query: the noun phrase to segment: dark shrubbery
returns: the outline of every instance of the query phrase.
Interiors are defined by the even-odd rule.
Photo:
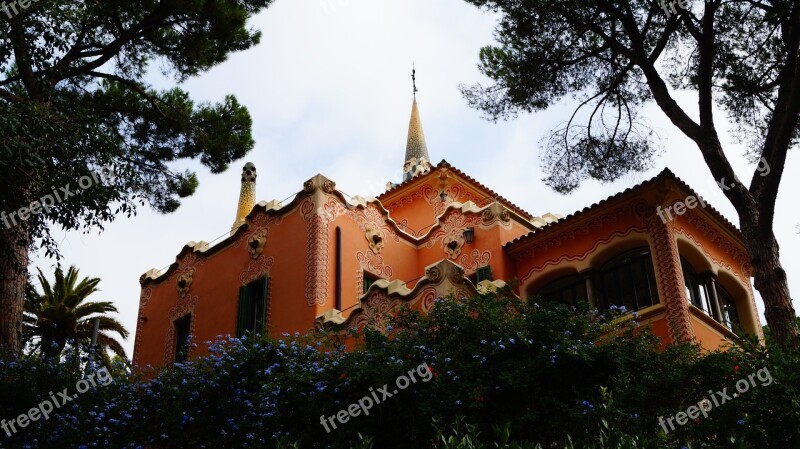
[[[211,345],[212,355],[146,376],[148,380],[117,370],[114,384],[93,388],[53,414],[48,421],[37,421],[10,437],[0,432],[1,447],[112,448],[354,448],[396,449],[438,447],[443,448],[564,448],[783,448],[800,447],[800,404],[798,400],[799,357],[766,351],[746,341],[731,351],[705,354],[687,343],[660,350],[658,339],[629,319],[520,301],[505,293],[458,300],[440,300],[428,316],[404,310],[383,333],[373,330],[359,331],[357,348],[345,352],[341,334],[334,331],[272,339],[222,339]],[[0,362],[0,418],[10,420],[47,398],[48,392],[68,388],[73,392],[81,370],[30,358]],[[733,392],[736,381],[767,367],[775,382],[750,388],[748,392],[665,435],[657,418],[675,415],[724,387]],[[393,393],[396,379],[424,364],[431,368],[427,382],[420,379],[370,409],[327,433],[320,419],[336,414],[379,390],[385,383]]]

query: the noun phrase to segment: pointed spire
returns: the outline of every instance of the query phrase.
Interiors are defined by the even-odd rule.
[[[408,137],[405,157],[406,161],[410,160],[412,157],[418,160],[423,157],[427,160],[429,160],[428,152],[424,133],[421,121],[416,97],[413,101],[411,115],[408,132]]]
[[[416,92],[418,92],[416,85],[415,69],[413,69],[412,74],[414,98],[413,100],[411,116],[409,124],[408,137],[403,171],[404,173],[404,181],[410,179],[420,172],[426,172],[431,166],[423,129],[416,99]]]

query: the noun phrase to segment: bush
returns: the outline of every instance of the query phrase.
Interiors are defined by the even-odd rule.
[[[520,301],[508,292],[459,300],[440,300],[428,316],[404,309],[382,332],[372,329],[358,331],[338,329],[273,339],[265,338],[220,339],[209,346],[212,355],[141,376],[116,370],[113,384],[94,388],[55,412],[49,420],[38,420],[10,437],[0,433],[2,447],[115,448],[363,448],[398,449],[428,447],[449,448],[679,448],[800,447],[800,410],[797,399],[799,357],[761,348],[746,341],[730,351],[703,354],[696,345],[682,344],[660,349],[658,339],[618,311],[606,317],[594,312]],[[12,419],[47,398],[49,391],[74,388],[87,367],[23,358],[0,365],[0,418]],[[712,392],[733,388],[736,381],[766,367],[774,380],[769,386],[756,385],[746,393],[666,434],[659,422],[697,403]],[[345,423],[328,418],[361,402],[366,406]],[[356,340],[355,349],[345,350],[345,341]],[[405,389],[395,383],[401,376],[409,382]]]

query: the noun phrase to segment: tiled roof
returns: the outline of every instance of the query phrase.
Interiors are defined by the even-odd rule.
[[[443,160],[434,167],[426,174],[417,176],[394,186],[377,197],[382,202],[387,197],[395,193],[399,190],[408,186],[432,174],[437,169],[442,168],[446,168],[477,187],[487,192],[499,202],[504,204],[526,219],[531,220],[534,216],[498,194],[494,191],[457,168],[448,163],[446,160]]]
[[[690,194],[698,198],[701,198],[690,186],[678,177],[669,169],[666,168],[656,176],[637,185],[636,185],[567,216],[560,220],[550,223],[527,234],[519,237],[507,243],[504,248],[509,249],[513,246],[549,231],[553,228],[561,226],[565,226],[581,218],[587,214],[606,206],[611,202],[627,196],[633,195],[642,191],[660,182],[671,181]],[[706,207],[704,209],[710,212],[721,224],[738,237],[742,238],[741,231],[715,208],[706,202]]]

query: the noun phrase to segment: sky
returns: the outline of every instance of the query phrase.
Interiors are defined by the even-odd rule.
[[[645,108],[642,116],[658,134],[663,150],[652,170],[608,184],[588,182],[569,195],[556,194],[541,181],[544,175],[540,167],[541,138],[567,118],[576,102],[570,98],[546,111],[495,124],[482,118],[481,113],[468,107],[457,86],[487,81],[477,69],[479,48],[492,43],[497,18],[460,0],[279,0],[252,20],[250,26],[263,32],[259,46],[233,55],[224,63],[180,85],[198,102],[220,102],[230,93],[249,109],[253,119],[254,150],[223,173],[214,176],[197,162],[183,161],[174,167],[196,169],[201,183],[194,196],[184,200],[178,211],[164,216],[144,207],[135,218],[120,217],[103,231],[56,233],[63,255],[62,266],[77,265],[82,276],[101,277],[100,290],[91,300],[113,301],[119,310],[119,319],[132,333],[123,346],[132,357],[140,291],[139,277],[151,268],[162,269],[173,263],[178,252],[188,241],[212,241],[228,233],[236,214],[242,165],[250,160],[258,169],[257,200],[285,200],[301,190],[304,181],[320,173],[335,181],[338,189],[350,195],[378,195],[389,180],[399,183],[412,100],[411,65],[417,69],[418,101],[432,163],[445,160],[534,215],[548,213],[570,214],[649,178],[668,167],[736,225],[738,216],[711,176],[696,146],[676,130],[654,104]],[[792,192],[800,191],[800,177],[795,177],[800,157],[796,152],[790,153],[776,207],[775,230],[792,291],[800,290],[800,237]],[[755,167],[744,160],[744,147],[727,132],[722,134],[723,144],[740,179],[749,180]],[[163,76],[157,63],[147,79],[156,88],[169,88],[177,83]],[[690,93],[675,92],[676,99],[692,116],[697,103]],[[38,254],[33,263],[51,277],[56,261]],[[726,126],[725,115],[719,112],[720,123]],[[763,323],[763,304],[757,300]]]

